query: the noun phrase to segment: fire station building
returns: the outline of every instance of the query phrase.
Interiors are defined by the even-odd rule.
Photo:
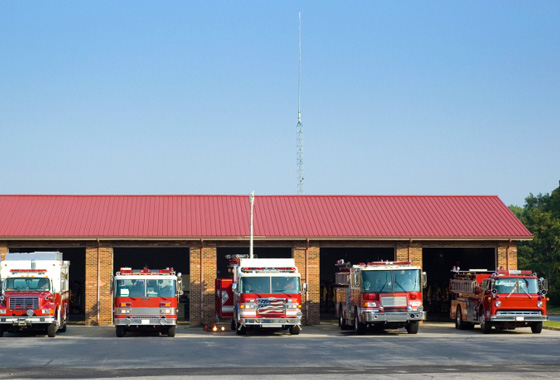
[[[184,295],[180,299],[180,319],[198,325],[215,321],[215,278],[229,276],[226,255],[249,253],[250,231],[250,205],[248,195],[146,195],[140,196],[0,195],[0,258],[8,252],[59,251],[70,261],[71,303],[71,318],[89,325],[111,325],[112,321],[111,275],[123,267],[160,269],[170,267],[183,274]],[[336,260],[341,259],[354,263],[385,260],[408,261],[421,266],[428,275],[428,286],[424,292],[424,305],[428,313],[446,313],[448,278],[453,265],[468,269],[517,269],[517,241],[532,240],[532,235],[497,196],[256,196],[254,204],[254,254],[261,258],[294,258],[303,280],[309,285],[305,297],[304,324],[316,324],[335,313],[332,297]]]

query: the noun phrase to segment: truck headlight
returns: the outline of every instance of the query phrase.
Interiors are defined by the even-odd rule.
[[[122,309],[120,310],[121,314],[130,314],[131,312],[131,310],[129,309]]]
[[[172,309],[160,309],[160,314],[172,314]]]
[[[364,302],[364,307],[367,308],[377,307],[376,303],[374,302]]]
[[[539,308],[543,306],[543,302],[539,300],[537,303],[537,307],[539,307]]]
[[[6,314],[6,309],[0,309],[0,314]]]
[[[499,300],[495,302],[495,306],[498,307],[502,306],[501,305],[501,300],[500,302]]]
[[[54,314],[54,309],[42,309],[42,314]]]

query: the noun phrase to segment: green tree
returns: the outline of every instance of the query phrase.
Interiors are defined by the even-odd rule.
[[[535,271],[538,275],[548,279],[550,287],[549,294],[552,304],[560,305],[560,186],[549,194],[535,196],[531,194],[525,199],[526,203],[524,207],[510,206],[510,210],[515,214],[534,236],[533,242],[519,242],[518,247],[518,265],[520,269],[529,269]]]

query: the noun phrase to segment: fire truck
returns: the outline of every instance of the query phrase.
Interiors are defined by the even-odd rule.
[[[113,278],[112,288],[114,299],[114,321],[117,337],[123,337],[129,330],[145,330],[158,331],[171,337],[175,337],[176,331],[178,308],[178,298],[182,293],[182,281],[180,273],[176,274],[173,268],[155,270],[145,269],[137,270],[127,267],[122,267]]]
[[[455,321],[456,329],[472,329],[475,324],[480,324],[481,330],[485,334],[490,333],[493,325],[498,329],[514,329],[518,327],[531,327],[532,333],[541,333],[544,321],[548,319],[546,313],[546,294],[548,286],[547,280],[540,278],[529,270],[498,270],[494,272],[481,269],[472,269],[464,272],[455,267],[452,271],[454,277],[450,281],[449,291],[452,297],[450,312],[450,317]]]
[[[392,262],[384,261],[363,263],[356,265],[339,260],[336,265],[339,270],[336,274],[335,296],[336,310],[339,321],[339,327],[343,330],[354,329],[357,334],[364,334],[369,327],[379,330],[405,327],[409,334],[417,334],[420,322],[427,316],[423,310],[422,297],[422,288],[426,286],[426,273],[421,272],[421,267],[412,265],[408,262]]]
[[[289,329],[290,334],[295,335],[299,334],[301,330],[302,308],[302,294],[306,293],[307,285],[301,283],[301,277],[295,265],[294,259],[286,258],[248,258],[244,255],[227,255],[230,262],[230,269],[233,274],[233,280],[221,279],[217,282],[216,295],[217,317],[222,318],[231,318],[231,328],[236,331],[236,335],[245,335],[248,328],[266,328]]]
[[[2,294],[0,298],[0,337],[6,331],[14,332],[29,330],[46,333],[50,337],[55,337],[57,332],[65,332],[67,327],[67,315],[69,308],[69,261],[63,261],[62,252],[33,252],[31,253],[7,253],[4,261],[1,262],[0,277],[2,281]]]

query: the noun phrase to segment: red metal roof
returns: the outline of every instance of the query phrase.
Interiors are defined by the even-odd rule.
[[[497,196],[256,196],[254,207],[254,238],[313,238],[342,239],[346,238],[391,239],[531,239],[532,235]],[[249,234],[250,205],[248,196],[229,195],[0,195],[0,239],[57,238],[169,238],[188,239],[213,238],[246,238]]]

